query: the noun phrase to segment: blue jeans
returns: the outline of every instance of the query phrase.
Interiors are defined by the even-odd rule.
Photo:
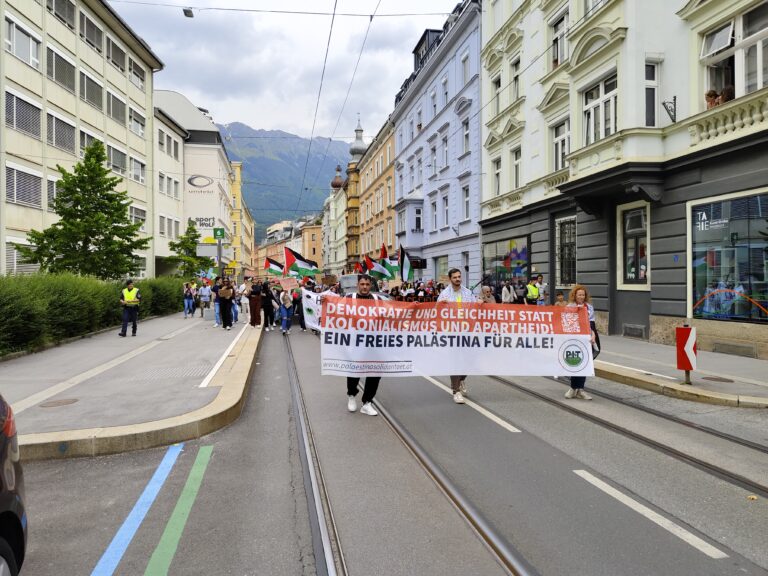
[[[239,307],[236,301],[233,298],[232,305],[232,311],[234,323],[235,322],[239,321],[238,320]]]
[[[194,300],[191,298],[185,298],[184,301],[184,312],[185,318],[186,318],[188,314],[193,315],[194,313]]]
[[[217,325],[221,325],[222,323],[220,311],[220,302],[215,300],[214,304],[215,316],[215,322]]]
[[[286,307],[282,305],[280,307],[280,312],[282,320],[282,331],[285,332],[291,328],[291,324],[293,312],[293,307]]]

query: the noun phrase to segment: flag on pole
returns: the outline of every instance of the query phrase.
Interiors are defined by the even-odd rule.
[[[295,272],[300,276],[313,276],[319,273],[318,266],[316,262],[306,259],[300,254],[287,247],[284,247],[285,255],[285,263],[284,274],[288,276],[288,272]]]
[[[383,242],[382,244],[379,258],[380,260],[388,258],[388,254],[386,246]]]
[[[265,261],[264,268],[267,271],[268,275],[281,276],[283,275],[283,265],[276,261],[272,259],[267,257]]]
[[[364,270],[360,262],[356,262],[354,266],[354,270],[355,272],[360,274],[364,273]]]
[[[385,258],[380,261],[380,264],[386,268],[389,272],[392,279],[394,279],[397,277],[399,269],[399,264],[397,258]]]
[[[374,261],[368,256],[366,254],[365,258],[365,262],[368,269],[368,274],[375,278],[380,279],[393,279],[393,277],[390,273],[385,266]]]
[[[401,244],[399,252],[399,263],[401,279],[405,282],[409,282],[413,281],[414,277],[414,271],[412,267],[410,259],[406,251]]]

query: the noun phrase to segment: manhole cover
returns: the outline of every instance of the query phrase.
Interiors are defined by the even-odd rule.
[[[735,382],[733,380],[722,377],[714,376],[706,376],[701,379],[705,380],[722,383],[731,383]]]
[[[40,404],[39,407],[47,408],[51,408],[56,407],[73,404],[79,400],[71,398],[73,399],[66,399],[54,400],[46,402]]]

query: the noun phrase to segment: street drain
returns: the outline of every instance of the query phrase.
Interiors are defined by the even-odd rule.
[[[701,378],[705,380],[722,383],[734,383],[734,381],[733,380],[722,377],[714,376],[706,376]]]
[[[79,400],[71,398],[67,399],[54,400],[46,402],[40,404],[39,407],[46,408],[52,408],[76,403]]]

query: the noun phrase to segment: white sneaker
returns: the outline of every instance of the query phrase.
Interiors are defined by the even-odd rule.
[[[230,329],[231,331],[231,326],[230,328],[229,326],[225,329],[229,331]]]
[[[290,328],[286,333],[290,335],[291,333]]]
[[[373,406],[371,402],[370,402],[363,404],[363,405],[360,410],[361,413],[371,416],[376,416],[379,414],[378,413]]]
[[[306,332],[306,329],[302,329],[302,332]]]
[[[583,389],[577,389],[576,392],[575,397],[579,399],[586,400],[592,400],[592,397],[586,393],[585,393]]]
[[[570,399],[576,397],[576,390],[572,388],[569,388],[567,392],[565,394],[565,398]]]
[[[357,409],[357,405],[356,400],[354,396],[348,396],[348,402],[347,406],[349,412],[353,412],[354,413]]]
[[[460,386],[460,391],[462,394],[463,395],[467,395],[468,393],[468,388],[466,385],[465,381],[461,381]]]
[[[461,391],[454,393],[453,398],[454,402],[458,404],[464,404],[465,402],[464,398]]]
[[[220,325],[218,323],[214,323],[213,327],[216,328]]]

